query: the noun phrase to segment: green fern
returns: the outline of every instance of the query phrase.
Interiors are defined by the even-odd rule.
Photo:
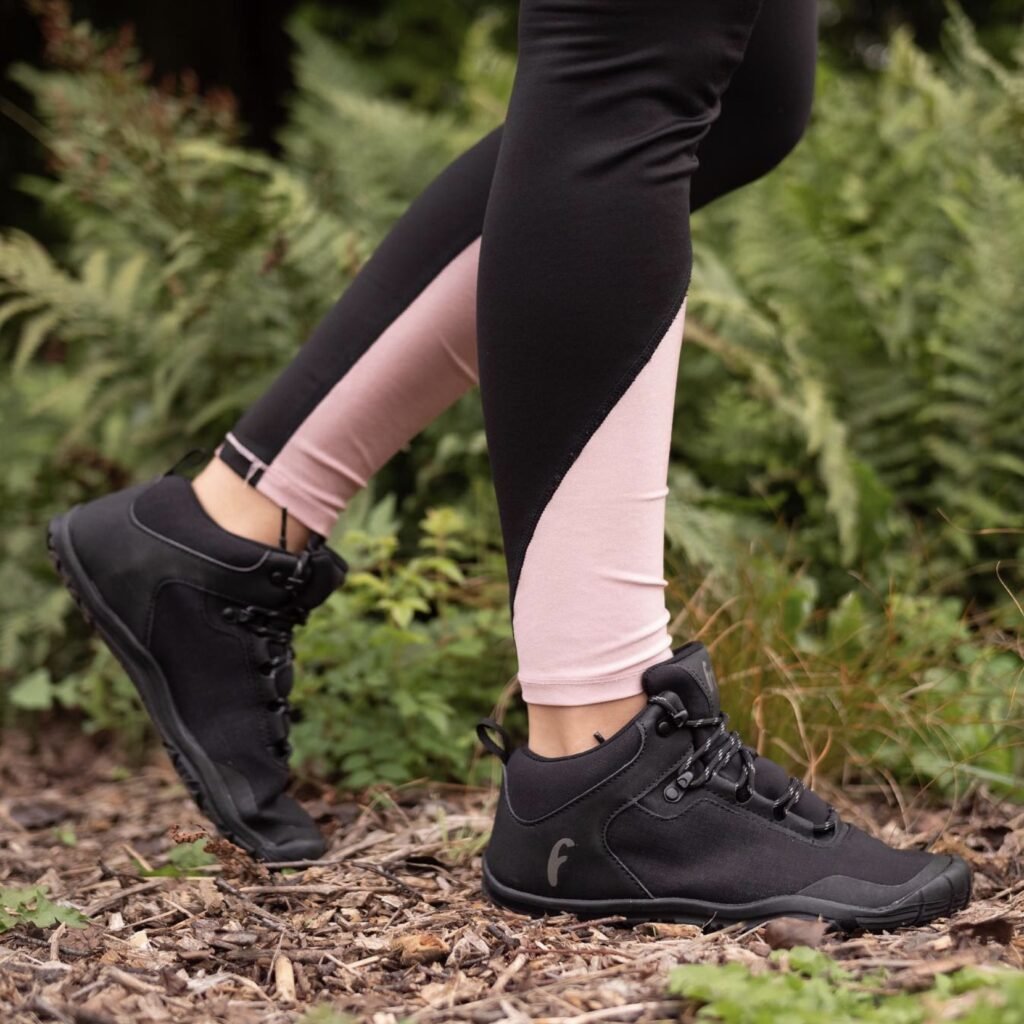
[[[961,615],[968,602],[1001,625],[1020,626],[1006,591],[1021,556],[1024,458],[1018,395],[1024,383],[1024,148],[1024,36],[1016,64],[1001,66],[979,46],[966,19],[953,12],[944,61],[924,56],[904,34],[893,37],[888,69],[868,78],[821,71],[816,119],[807,139],[774,175],[701,213],[695,220],[696,262],[682,368],[667,529],[679,631],[716,628],[734,671],[750,674],[752,699],[786,692],[795,672],[807,684],[800,705],[848,715],[851,733],[901,778],[962,770],[1005,782],[1021,764],[1010,733],[1021,724],[1014,698],[1019,662],[1000,635],[968,630]],[[61,67],[15,73],[35,100],[56,174],[24,183],[65,230],[66,242],[50,251],[24,234],[0,233],[0,408],[4,409],[5,470],[0,483],[0,679],[23,689],[18,700],[81,709],[90,728],[114,728],[141,741],[145,727],[123,673],[82,627],[45,562],[42,526],[57,511],[166,468],[189,446],[212,445],[263,390],[368,257],[395,217],[448,160],[501,120],[514,65],[490,43],[499,24],[486,17],[471,31],[459,68],[460,104],[431,115],[385,98],[374,73],[307,28],[297,27],[297,88],[278,158],[244,149],[231,102],[190,88],[153,89],[139,56],[79,26]],[[298,747],[310,761],[363,782],[439,771],[465,775],[472,715],[482,707],[481,679],[504,683],[510,654],[500,534],[477,395],[469,395],[388,466],[349,517],[346,553],[371,539],[355,586],[332,603],[305,636],[302,693],[318,712],[297,730]],[[417,726],[416,740],[397,751],[375,729],[384,709]],[[790,705],[752,723],[792,738]],[[894,717],[922,738],[907,751],[887,743]],[[844,712],[851,677],[870,689],[870,703]]]

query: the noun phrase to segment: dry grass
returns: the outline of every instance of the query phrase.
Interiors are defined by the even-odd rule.
[[[766,970],[770,942],[786,941],[762,929],[702,935],[688,925],[625,927],[613,921],[582,922],[566,917],[534,921],[496,910],[480,897],[477,859],[489,821],[491,793],[437,787],[354,798],[324,790],[305,793],[332,839],[326,860],[290,874],[267,871],[220,843],[221,861],[197,879],[142,878],[138,864],[163,865],[174,831],[202,826],[163,758],[127,778],[80,736],[71,735],[33,755],[24,737],[7,737],[0,760],[0,886],[38,885],[89,914],[89,927],[43,933],[21,926],[0,938],[0,1006],[3,1021],[26,1024],[48,1021],[101,1024],[155,1021],[287,1024],[324,1002],[357,1020],[385,1024],[406,1020],[430,1024],[451,1021],[647,1021],[679,1019],[680,1003],[664,998],[666,970],[678,963],[737,961]],[[978,901],[955,919],[882,937],[821,938],[823,948],[853,969],[887,967],[893,988],[921,988],[937,975],[975,962],[1024,966],[1024,810],[976,799],[970,808],[919,810],[910,821],[877,802],[863,818],[899,845],[929,842],[967,857],[976,869]]]
[[[854,594],[859,612],[846,616],[845,626],[830,629],[824,609],[803,607],[802,575],[796,568],[768,571],[769,562],[756,562],[728,580],[683,571],[673,583],[671,604],[679,610],[671,627],[676,639],[699,639],[709,647],[720,674],[723,706],[747,742],[816,786],[826,777],[846,785],[868,779],[911,813],[946,795],[965,796],[981,781],[997,783],[1019,801],[1024,799],[1024,641],[1020,629],[998,628],[989,615],[957,616],[955,599],[945,606],[930,604],[934,597],[916,598],[861,589]]]

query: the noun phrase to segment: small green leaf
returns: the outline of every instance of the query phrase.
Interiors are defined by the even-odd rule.
[[[77,835],[74,829],[69,825],[62,825],[56,828],[55,833],[57,840],[63,845],[69,847],[75,847],[78,843]]]
[[[49,711],[53,704],[54,689],[49,673],[46,669],[38,669],[26,676],[9,691],[9,699],[12,705],[23,710],[36,711]]]
[[[146,870],[137,865],[138,873],[143,877],[163,877],[184,878],[197,873],[199,868],[217,864],[217,858],[206,851],[207,838],[203,837],[193,842],[181,843],[170,850],[167,857],[169,863],[157,869]]]
[[[66,924],[70,927],[85,927],[89,921],[79,910],[54,903],[48,898],[45,888],[36,886],[22,889],[8,888],[0,888],[0,932],[25,924],[33,925],[40,928],[49,928],[62,923]]]

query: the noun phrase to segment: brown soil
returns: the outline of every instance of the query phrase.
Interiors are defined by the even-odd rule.
[[[24,925],[0,935],[0,1020],[17,1024],[51,1021],[85,1024],[174,1021],[178,1024],[289,1024],[319,1003],[372,1024],[463,1021],[632,1022],[690,1019],[690,1011],[664,996],[667,970],[679,963],[740,961],[755,970],[771,970],[771,946],[814,943],[855,971],[886,967],[894,989],[928,987],[934,976],[971,963],[999,963],[1024,968],[1024,810],[975,796],[965,808],[900,811],[875,799],[868,825],[898,845],[928,844],[966,856],[976,871],[976,901],[955,919],[883,936],[826,937],[815,923],[786,922],[744,933],[738,927],[706,936],[687,925],[623,926],[615,921],[580,922],[568,917],[531,920],[495,909],[481,898],[477,872],[493,794],[437,786],[354,796],[310,789],[308,802],[332,839],[326,859],[292,873],[270,872],[222,842],[213,843],[221,862],[195,878],[151,878],[142,872],[164,865],[169,848],[203,830],[203,822],[162,757],[130,775],[78,735],[33,753],[23,736],[7,736],[0,754],[0,887],[45,886],[52,898],[75,906],[91,918],[88,928],[43,931]]]

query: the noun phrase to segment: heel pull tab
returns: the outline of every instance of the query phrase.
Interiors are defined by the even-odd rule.
[[[487,752],[499,758],[503,764],[507,765],[513,749],[511,738],[502,725],[490,718],[484,718],[477,723],[476,732],[479,741]],[[496,733],[501,738],[501,746],[492,737],[491,733]]]

